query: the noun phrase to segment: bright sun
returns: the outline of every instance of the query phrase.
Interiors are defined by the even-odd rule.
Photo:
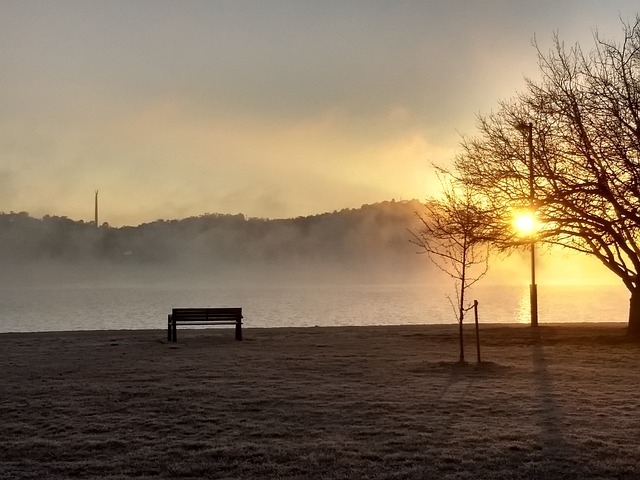
[[[514,226],[519,233],[527,235],[533,233],[536,228],[536,219],[534,214],[530,212],[522,212],[517,214],[514,218],[513,222]]]

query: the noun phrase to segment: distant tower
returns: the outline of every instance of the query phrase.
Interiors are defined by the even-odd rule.
[[[99,225],[98,220],[98,190],[96,190],[95,193],[95,225],[97,229]]]

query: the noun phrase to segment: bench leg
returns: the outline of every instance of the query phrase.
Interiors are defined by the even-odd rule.
[[[177,328],[175,320],[173,323],[172,321],[173,338],[173,342],[177,342]]]
[[[241,323],[239,320],[237,323],[236,321],[235,332],[235,339],[238,341],[242,341],[242,332]]]

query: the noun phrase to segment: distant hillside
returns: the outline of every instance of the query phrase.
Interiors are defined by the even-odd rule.
[[[73,264],[96,262],[130,265],[163,265],[205,269],[260,265],[299,266],[323,265],[356,268],[368,265],[377,265],[383,268],[407,268],[424,260],[416,257],[416,247],[409,242],[410,235],[406,230],[420,228],[414,212],[422,210],[419,201],[390,201],[330,213],[290,219],[273,220],[257,218],[247,218],[243,215],[209,214],[177,220],[160,220],[133,227],[112,228],[105,226],[97,228],[93,224],[61,217],[46,216],[40,220],[23,213],[0,214],[0,262],[17,264],[26,262],[53,261]]]

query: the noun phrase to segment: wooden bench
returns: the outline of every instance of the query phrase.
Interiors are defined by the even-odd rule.
[[[235,340],[242,341],[242,308],[174,308],[168,316],[168,341],[177,342],[177,324],[188,325],[235,325]]]

